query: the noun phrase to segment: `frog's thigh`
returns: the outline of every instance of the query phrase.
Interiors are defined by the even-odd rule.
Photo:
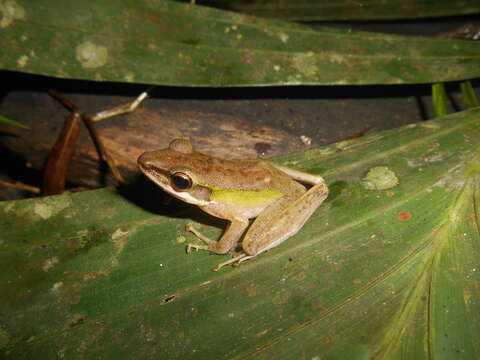
[[[316,185],[299,197],[296,198],[288,197],[283,198],[273,204],[263,211],[255,220],[246,234],[242,243],[242,247],[246,254],[253,256],[272,248],[278,245],[298,232],[313,213],[328,195],[328,189],[324,182]]]

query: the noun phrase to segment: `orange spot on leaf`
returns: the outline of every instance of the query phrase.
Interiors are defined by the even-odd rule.
[[[406,211],[403,211],[398,214],[398,218],[401,220],[411,220],[412,218],[412,216],[410,212]]]

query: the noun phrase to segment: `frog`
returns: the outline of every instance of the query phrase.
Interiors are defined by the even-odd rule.
[[[329,190],[323,177],[297,170],[264,159],[225,159],[197,152],[188,138],[177,138],[170,142],[168,148],[144,152],[137,160],[140,171],[149,179],[167,193],[184,202],[197,206],[206,213],[229,222],[221,238],[217,241],[209,238],[191,226],[186,226],[202,243],[187,243],[188,254],[192,249],[208,251],[217,254],[234,253],[232,258],[215,266],[212,270],[216,271],[227,265],[236,265],[253,258],[279,245],[297,233],[328,196]],[[311,186],[308,190],[303,184]]]

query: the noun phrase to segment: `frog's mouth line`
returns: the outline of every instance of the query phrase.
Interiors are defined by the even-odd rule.
[[[141,165],[140,164],[140,168],[143,173],[151,180],[155,183],[159,185],[169,185],[169,178],[166,173],[155,168],[149,167],[145,167]]]

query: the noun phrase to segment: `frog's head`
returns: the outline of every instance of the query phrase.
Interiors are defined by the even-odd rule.
[[[199,177],[199,167],[208,157],[200,153],[194,151],[192,145],[188,139],[175,139],[170,144],[168,148],[160,150],[145,152],[138,159],[138,165],[141,171],[151,180],[165,191],[183,201],[199,206],[206,205],[209,201],[210,190],[207,186],[200,185]]]

